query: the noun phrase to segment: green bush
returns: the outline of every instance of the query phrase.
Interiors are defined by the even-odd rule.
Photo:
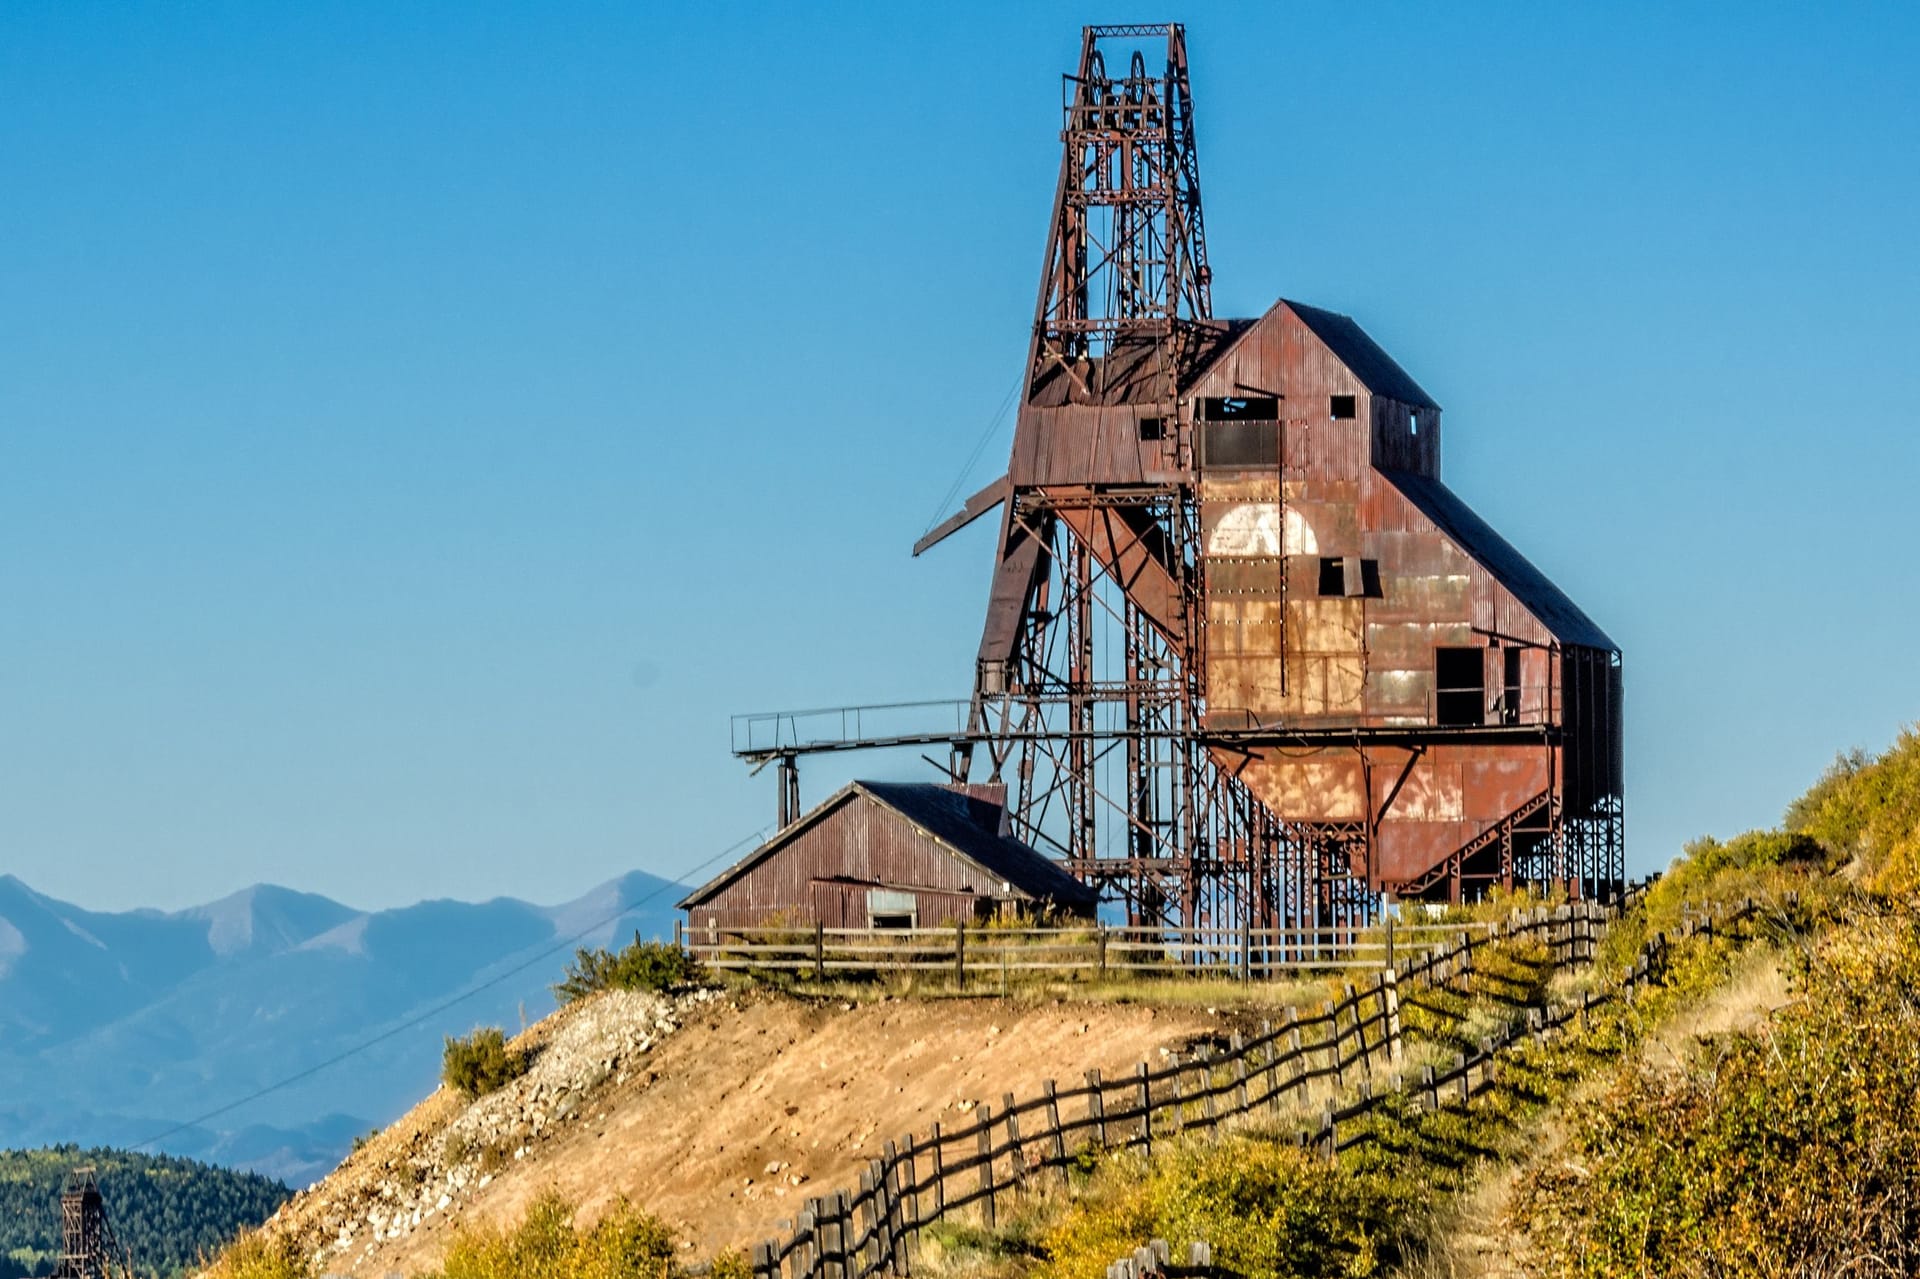
[[[496,1027],[478,1028],[466,1038],[447,1037],[443,1068],[443,1082],[471,1099],[488,1094],[525,1073],[530,1063],[526,1054],[509,1048],[502,1030]]]
[[[703,976],[699,964],[672,943],[642,941],[636,932],[633,943],[616,953],[603,948],[581,948],[568,966],[565,978],[552,989],[562,1003],[569,1003],[600,991],[614,989],[626,990],[665,991],[697,982]]]
[[[270,1236],[256,1232],[241,1237],[228,1247],[206,1273],[210,1279],[312,1279],[314,1268],[291,1238],[279,1235]]]
[[[1801,969],[1799,997],[1754,1031],[1715,1037],[1682,1072],[1631,1071],[1600,1100],[1576,1108],[1571,1139],[1562,1157],[1523,1180],[1516,1205],[1552,1275],[1617,1273],[1747,1275],[1914,1273],[1920,1269],[1920,1007],[1911,993],[1920,983],[1920,920],[1903,907],[1828,929]]]
[[[519,1226],[508,1232],[478,1225],[460,1228],[448,1243],[443,1268],[434,1279],[616,1279],[665,1279],[676,1243],[669,1229],[658,1219],[619,1199],[591,1229],[581,1230],[574,1225],[574,1206],[551,1190],[533,1202]]]
[[[1872,758],[1858,751],[1839,757],[1818,782],[1787,811],[1787,828],[1816,840],[1838,856],[1858,858],[1866,885],[1887,896],[1910,897],[1920,893],[1920,732],[1909,726],[1883,754]]]
[[[1206,1239],[1222,1272],[1250,1279],[1373,1274],[1403,1256],[1409,1230],[1425,1216],[1427,1192],[1416,1180],[1326,1160],[1293,1144],[1235,1135],[1213,1146],[1190,1142],[1150,1163],[1132,1154],[1106,1160],[1088,1195],[1074,1201],[1042,1238],[1050,1275],[1063,1279],[1100,1279],[1109,1264],[1151,1238],[1165,1238],[1177,1247]]]

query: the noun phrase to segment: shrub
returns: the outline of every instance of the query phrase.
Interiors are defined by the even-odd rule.
[[[1757,1030],[1716,1038],[1681,1075],[1633,1071],[1609,1094],[1577,1109],[1565,1158],[1523,1180],[1516,1206],[1553,1274],[1625,1273],[1747,1275],[1913,1273],[1920,1263],[1920,1007],[1910,993],[1920,981],[1920,935],[1910,912],[1898,910],[1831,928],[1815,948],[1802,976],[1801,996]]]
[[[603,948],[581,948],[568,966],[565,978],[552,989],[564,1004],[600,991],[610,989],[663,991],[697,982],[702,976],[700,967],[693,959],[671,943],[642,941],[636,932],[633,943],[616,953]]]
[[[591,1229],[583,1231],[574,1226],[574,1206],[551,1190],[533,1202],[520,1224],[509,1232],[478,1225],[460,1228],[449,1242],[439,1279],[533,1279],[548,1276],[565,1276],[569,1279],[665,1279],[674,1247],[673,1235],[657,1218],[637,1210],[624,1199],[618,1200]]]
[[[1062,1279],[1100,1279],[1111,1262],[1153,1237],[1165,1238],[1178,1247],[1197,1239],[1207,1239],[1223,1272],[1256,1279],[1298,1275],[1372,1274],[1401,1253],[1409,1228],[1424,1215],[1426,1192],[1412,1180],[1329,1162],[1292,1144],[1233,1136],[1216,1146],[1188,1145],[1151,1163],[1129,1155],[1105,1162],[1088,1196],[1073,1203],[1042,1240],[1051,1262],[1047,1272]]]
[[[466,1038],[447,1037],[443,1068],[443,1082],[471,1099],[491,1093],[526,1072],[529,1062],[526,1054],[509,1048],[502,1030],[496,1027],[478,1028]]]
[[[205,1272],[210,1279],[311,1279],[315,1270],[290,1237],[255,1232],[240,1237],[231,1244]]]

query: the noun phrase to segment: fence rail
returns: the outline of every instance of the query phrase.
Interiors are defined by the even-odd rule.
[[[957,983],[1015,973],[1097,981],[1109,978],[1219,976],[1240,980],[1273,980],[1300,974],[1349,970],[1374,971],[1447,948],[1460,935],[1490,936],[1490,924],[1394,923],[1372,930],[1112,927],[1007,928],[957,922],[949,927],[901,929],[707,927],[680,931],[679,942],[691,957],[714,970],[797,973],[823,979],[830,975],[875,972],[951,974]]]
[[[1366,985],[1346,984],[1341,998],[1312,1013],[1290,1008],[1251,1038],[1236,1033],[1224,1044],[1205,1044],[1111,1078],[1090,1070],[1077,1085],[1046,1081],[1036,1097],[979,1104],[968,1122],[890,1141],[860,1175],[858,1189],[811,1198],[783,1235],[754,1246],[751,1259],[755,1279],[854,1279],[911,1273],[907,1242],[924,1227],[962,1209],[977,1209],[989,1229],[996,1223],[1001,1198],[1047,1176],[1063,1182],[1081,1150],[1144,1149],[1189,1130],[1214,1130],[1231,1119],[1301,1100],[1318,1081],[1331,1081],[1335,1098],[1354,1085],[1359,1095],[1343,1106],[1328,1099],[1317,1130],[1302,1129],[1301,1140],[1331,1155],[1369,1138],[1352,1124],[1395,1092],[1410,1092],[1434,1108],[1470,1100],[1493,1084],[1498,1053],[1523,1034],[1543,1034],[1600,1005],[1590,996],[1560,1011],[1533,1009],[1524,1030],[1513,1024],[1444,1071],[1424,1068],[1416,1084],[1394,1070],[1388,1090],[1375,1091],[1375,1071],[1393,1070],[1402,1060],[1400,997],[1404,988],[1464,988],[1475,972],[1475,952],[1493,942],[1530,939],[1544,944],[1555,969],[1591,960],[1606,920],[1636,901],[1636,888],[1615,908],[1585,903],[1521,913],[1487,930],[1454,930],[1452,939],[1379,969]],[[1666,957],[1665,935],[1654,936],[1626,977],[1625,996],[1657,977]]]

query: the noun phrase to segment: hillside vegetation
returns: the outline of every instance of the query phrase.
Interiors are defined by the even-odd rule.
[[[1221,1271],[1238,1277],[1488,1275],[1592,1276],[1691,1273],[1716,1276],[1920,1273],[1920,917],[1920,736],[1909,731],[1881,756],[1846,755],[1790,807],[1781,828],[1695,842],[1608,934],[1590,970],[1555,974],[1538,942],[1516,938],[1489,945],[1465,988],[1423,990],[1404,1005],[1409,1069],[1444,1060],[1542,1007],[1609,997],[1550,1036],[1521,1036],[1502,1055],[1496,1084],[1472,1103],[1428,1113],[1397,1092],[1363,1121],[1366,1138],[1332,1159],[1299,1144],[1307,1114],[1283,1114],[1213,1137],[1164,1141],[1153,1158],[1086,1150],[1066,1189],[1050,1184],[1007,1205],[993,1231],[951,1220],[929,1230],[915,1270],[942,1279],[1100,1279],[1110,1262],[1152,1238],[1209,1242]],[[517,1201],[514,1213],[457,1222],[408,1273],[474,1279],[504,1274],[663,1275],[688,1258],[685,1208],[665,1215],[647,1194],[587,1212],[549,1190]],[[291,1279],[312,1274],[291,1251],[257,1240],[229,1256],[222,1279]],[[1661,954],[1658,982],[1624,997],[1618,982],[1638,956]],[[584,1149],[560,1144],[539,1170],[550,1186]],[[1455,912],[1493,918],[1536,900],[1519,897]],[[807,1071],[821,1063],[818,1037],[791,1041]],[[736,1274],[743,1260],[731,1250],[716,1257],[714,1274]],[[918,1051],[880,1028],[882,1055]],[[712,1189],[709,1206],[739,1205],[738,1171],[733,1192]],[[964,1001],[943,1006],[943,1021],[963,1018]],[[778,1093],[757,1073],[745,1091]]]
[[[182,1275],[198,1259],[212,1253],[239,1231],[259,1225],[291,1195],[287,1186],[257,1175],[213,1167],[187,1159],[67,1146],[35,1150],[0,1152],[0,1279],[49,1274],[62,1240],[58,1198],[68,1171],[83,1164],[95,1166],[114,1231],[133,1257],[140,1276]]]
[[[1820,925],[1784,952],[1794,1000],[1755,1027],[1705,1038],[1678,1069],[1629,1069],[1575,1111],[1565,1155],[1531,1171],[1515,1204],[1515,1217],[1535,1239],[1544,1274],[1587,1275],[1639,1272],[1741,1275],[1920,1272],[1920,858],[1920,736],[1909,730],[1881,757],[1843,756],[1787,813],[1783,829],[1694,846],[1663,897],[1722,878],[1776,884],[1795,864],[1814,857],[1840,873],[1820,883]]]

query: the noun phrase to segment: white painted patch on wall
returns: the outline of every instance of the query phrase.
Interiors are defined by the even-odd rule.
[[[1253,557],[1287,555],[1318,555],[1317,539],[1311,527],[1296,509],[1286,508],[1283,518],[1279,503],[1245,503],[1230,509],[1215,528],[1208,541],[1207,553],[1214,557]]]

